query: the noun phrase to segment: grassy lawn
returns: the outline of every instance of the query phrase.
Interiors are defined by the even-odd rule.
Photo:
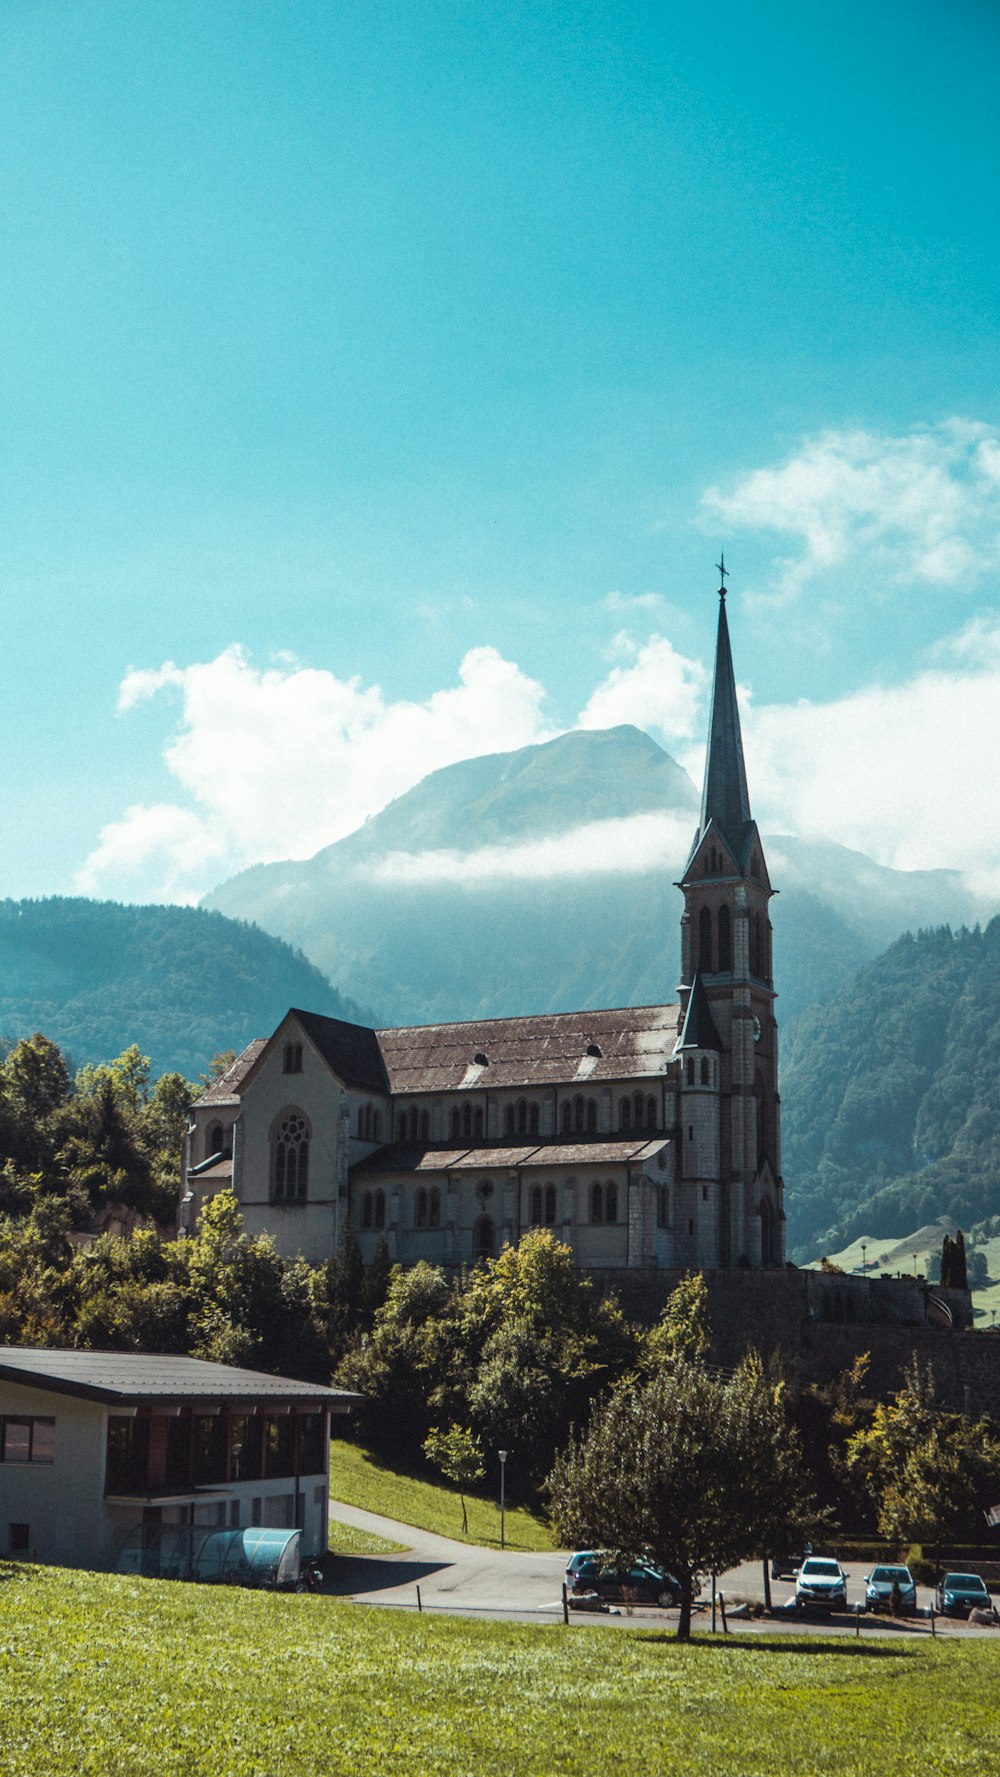
[[[467,1494],[469,1532],[463,1536],[461,1505],[458,1493],[445,1483],[411,1477],[382,1466],[378,1460],[351,1443],[334,1439],[331,1443],[330,1497],[419,1528],[477,1545],[500,1547],[500,1504]],[[554,1545],[544,1520],[521,1507],[506,1512],[505,1541],[508,1548],[522,1550],[551,1550]]]
[[[0,1566],[0,1773],[7,1777],[87,1773],[94,1777],[302,1777],[331,1773],[532,1776],[722,1772],[728,1777],[913,1777],[913,1773],[967,1773],[1000,1765],[1000,1717],[995,1700],[996,1648],[987,1642],[703,1638],[681,1648],[669,1637],[589,1626],[530,1626],[430,1618],[351,1606],[328,1598],[282,1596],[50,1570]]]
[[[408,1545],[403,1542],[391,1540],[371,1532],[331,1519],[329,1526],[329,1548],[334,1553],[347,1556],[357,1556],[388,1553],[405,1549]]]

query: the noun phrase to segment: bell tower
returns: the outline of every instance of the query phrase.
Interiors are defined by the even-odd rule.
[[[719,618],[707,755],[699,827],[679,886],[684,896],[679,993],[686,1025],[696,1001],[702,1025],[708,1012],[720,1048],[719,1147],[714,1253],[704,1255],[701,1263],[729,1266],[748,1263],[754,1267],[783,1265],[785,1256],[783,1196],[780,1163],[780,1101],[778,1091],[778,1042],[772,969],[772,932],[768,909],[772,893],[759,833],[750,809],[726,606],[724,557],[720,565]],[[688,1068],[681,1066],[680,1124],[694,1126],[686,1107]]]

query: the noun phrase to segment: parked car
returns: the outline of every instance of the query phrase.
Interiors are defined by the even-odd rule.
[[[581,1551],[572,1555],[566,1567],[566,1583],[569,1590],[579,1592],[595,1592],[602,1598],[621,1601],[634,1596],[637,1602],[652,1602],[667,1608],[679,1602],[681,1594],[680,1582],[672,1574],[652,1563],[641,1561],[625,1572],[615,1569],[609,1565],[605,1554],[599,1551]]]
[[[801,1564],[796,1582],[794,1602],[798,1609],[815,1608],[829,1610],[835,1608],[846,1609],[846,1575],[838,1560],[830,1557],[808,1556]]]
[[[794,1553],[784,1552],[771,1557],[771,1578],[776,1580],[783,1579],[793,1579],[797,1576],[803,1560],[812,1555],[812,1546],[811,1542],[806,1542],[801,1553]]]
[[[915,1614],[917,1599],[916,1585],[908,1566],[881,1564],[874,1567],[869,1575],[865,1577],[866,1597],[866,1606],[869,1611],[891,1610],[894,1585],[899,1585],[899,1607],[904,1614]]]
[[[954,1616],[967,1616],[973,1608],[991,1610],[992,1601],[986,1585],[979,1575],[967,1573],[946,1573],[937,1585],[935,1596],[935,1607],[939,1613]]]

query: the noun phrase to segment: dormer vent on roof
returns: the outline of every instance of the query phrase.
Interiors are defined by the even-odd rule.
[[[474,1062],[476,1066],[485,1067],[489,1065],[488,1058],[485,1053],[479,1051],[474,1056]]]
[[[597,1042],[593,1042],[587,1045],[586,1054],[591,1057],[598,1058],[602,1058],[602,1051],[600,1046]]]

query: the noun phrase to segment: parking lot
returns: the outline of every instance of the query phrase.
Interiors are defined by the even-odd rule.
[[[557,1551],[525,1553],[472,1546],[409,1527],[355,1508],[333,1503],[330,1517],[407,1545],[402,1551],[379,1555],[335,1557],[330,1589],[361,1604],[528,1621],[561,1621],[565,1554]],[[806,1615],[781,1610],[794,1596],[794,1581],[771,1581],[773,1614],[760,1619],[739,1615],[729,1621],[732,1633],[786,1632],[803,1633],[931,1635],[930,1615],[898,1620],[857,1611],[864,1602],[864,1565],[848,1566],[848,1612]],[[611,1627],[676,1624],[677,1611],[642,1605],[617,1607],[607,1613],[569,1612],[571,1623],[598,1623]],[[729,1604],[764,1603],[764,1582],[762,1564],[754,1561],[718,1578],[717,1585]],[[1000,1636],[1000,1630],[970,1625],[961,1619],[936,1618],[935,1633],[950,1636]],[[933,1588],[918,1588],[918,1611],[930,1610]],[[694,1618],[696,1631],[712,1626],[708,1603]],[[717,1614],[717,1628],[722,1633],[721,1612]]]

